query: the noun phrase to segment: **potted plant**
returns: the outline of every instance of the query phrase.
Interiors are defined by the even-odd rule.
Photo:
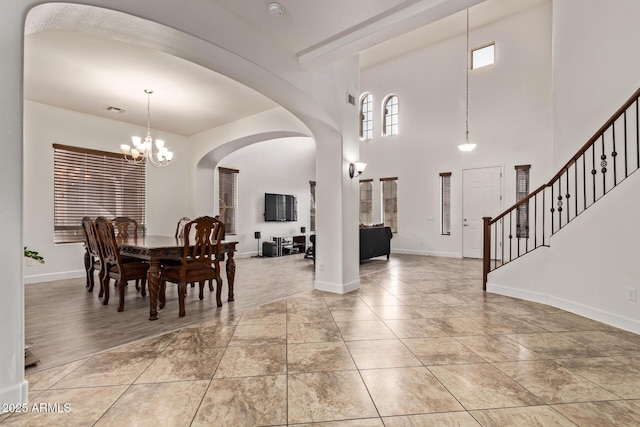
[[[24,247],[24,257],[32,259],[40,263],[40,264],[44,264],[45,262],[44,258],[36,251],[30,250],[26,248],[28,247]]]

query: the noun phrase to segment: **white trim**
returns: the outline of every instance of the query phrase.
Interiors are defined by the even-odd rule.
[[[405,254],[409,255],[430,256],[451,258],[462,258],[462,254],[459,252],[449,252],[429,251],[409,249],[397,249],[392,249],[392,254]]]
[[[345,294],[352,291],[356,290],[360,288],[360,279],[346,284],[335,284],[326,282],[322,282],[317,280],[314,283],[314,289],[340,294]]]
[[[628,318],[615,313],[606,311],[593,307],[578,303],[552,295],[519,289],[490,283],[488,281],[487,286],[487,292],[508,296],[525,300],[540,303],[554,307],[597,321],[638,334],[640,334],[640,321]]]
[[[60,280],[80,278],[84,278],[86,275],[85,270],[80,270],[68,271],[52,273],[32,275],[24,275],[24,284],[30,284],[53,281]]]
[[[22,382],[15,384],[0,390],[0,402],[11,404],[24,404],[28,403],[28,383],[25,379]]]

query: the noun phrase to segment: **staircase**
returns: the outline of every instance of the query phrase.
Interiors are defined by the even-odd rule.
[[[489,273],[540,247],[550,245],[550,237],[556,233],[579,215],[640,168],[640,110],[639,105],[640,89],[638,89],[559,171],[548,183],[544,184],[495,218],[484,217],[483,273],[483,289],[486,290],[487,277]]]

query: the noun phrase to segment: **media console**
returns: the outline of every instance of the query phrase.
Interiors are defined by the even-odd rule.
[[[273,257],[293,254],[304,253],[306,249],[306,235],[300,235],[298,236],[292,236],[272,237],[272,241],[267,241],[263,242],[262,253],[263,257]]]

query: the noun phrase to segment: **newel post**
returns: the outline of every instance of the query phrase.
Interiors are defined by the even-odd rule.
[[[490,254],[491,250],[490,231],[490,227],[491,217],[483,217],[483,291],[486,291],[487,279],[490,268]]]

